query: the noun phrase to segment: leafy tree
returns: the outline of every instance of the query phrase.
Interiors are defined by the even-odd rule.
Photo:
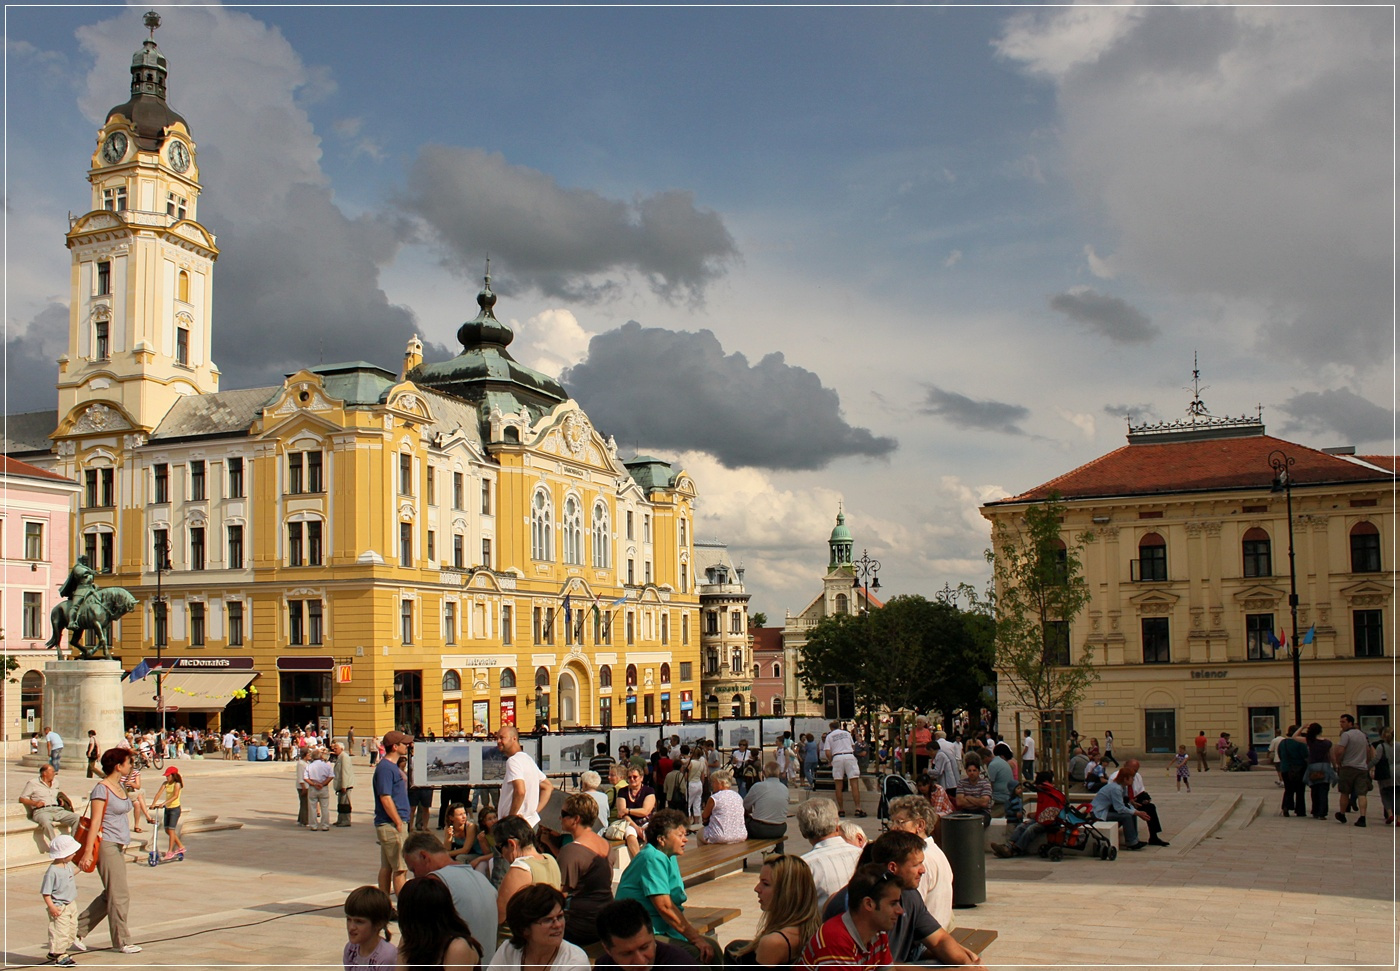
[[[749,619],[748,623],[750,628],[760,628],[766,626],[768,618],[765,612],[757,612],[749,615]]]
[[[1099,676],[1089,644],[1074,658],[1068,634],[1073,621],[1090,600],[1090,591],[1082,575],[1081,554],[1092,535],[1085,532],[1067,544],[1060,534],[1064,507],[1055,494],[1048,501],[1029,506],[1018,521],[997,520],[986,556],[993,568],[993,591],[976,605],[994,617],[996,663],[1001,682],[1020,706],[1041,715],[1049,711],[1072,710]]]

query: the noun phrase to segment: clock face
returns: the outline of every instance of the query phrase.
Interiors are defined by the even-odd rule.
[[[103,159],[109,163],[115,163],[119,161],[125,156],[128,143],[126,135],[121,132],[114,132],[108,136],[104,143],[101,154]]]
[[[169,163],[176,172],[183,173],[188,170],[190,163],[190,157],[188,151],[182,142],[176,140],[171,143],[168,153]]]

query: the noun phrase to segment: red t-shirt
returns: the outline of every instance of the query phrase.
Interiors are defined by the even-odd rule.
[[[795,967],[801,968],[836,967],[858,969],[862,970],[893,965],[893,958],[889,945],[888,935],[884,932],[877,933],[866,948],[862,948],[855,938],[852,925],[845,912],[826,921],[805,947]]]

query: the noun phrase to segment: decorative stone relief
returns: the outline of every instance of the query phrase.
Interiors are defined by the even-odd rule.
[[[1193,629],[1199,629],[1202,627],[1204,618],[1204,608],[1195,607],[1191,609],[1191,625]]]
[[[1204,523],[1192,521],[1185,524],[1185,527],[1188,537],[1199,537],[1204,532]]]
[[[401,520],[405,520],[411,522],[415,520],[416,514],[416,509],[415,504],[411,501],[405,501],[400,503],[399,512]]]
[[[108,431],[118,429],[131,428],[130,424],[115,410],[105,405],[98,403],[89,406],[80,417],[74,425],[72,431],[77,434]]]
[[[1243,604],[1243,609],[1247,611],[1260,611],[1269,610],[1277,605],[1277,598],[1255,598],[1245,600]]]
[[[562,427],[562,433],[564,441],[570,452],[576,456],[582,455],[590,439],[592,430],[590,422],[581,412],[571,412],[564,416]]]
[[[1210,612],[1211,620],[1211,625],[1213,629],[1219,629],[1222,622],[1222,609],[1218,607],[1212,607]]]
[[[1139,605],[1139,613],[1143,615],[1165,615],[1171,612],[1171,604],[1159,602],[1147,602]]]

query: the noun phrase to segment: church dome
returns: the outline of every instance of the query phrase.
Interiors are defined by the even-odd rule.
[[[830,535],[829,542],[851,544],[853,540],[852,534],[845,524],[844,512],[838,514],[835,526]]]
[[[109,110],[106,116],[108,120],[118,115],[132,122],[136,130],[136,140],[140,148],[149,151],[157,150],[164,138],[166,130],[173,124],[180,123],[190,129],[185,119],[171,108],[166,100],[167,62],[154,41],[154,31],[160,24],[160,16],[153,11],[146,13],[145,22],[152,35],[142,43],[142,48],[133,55],[131,66],[131,96],[128,101]]]

